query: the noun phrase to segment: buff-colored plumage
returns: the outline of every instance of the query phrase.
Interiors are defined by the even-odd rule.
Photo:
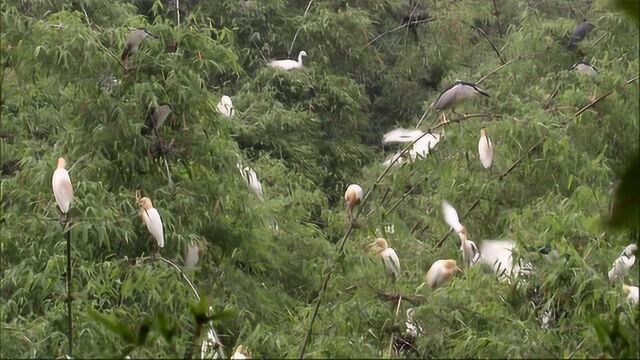
[[[57,161],[57,168],[54,172],[52,178],[52,186],[55,199],[59,208],[64,214],[68,213],[69,209],[74,197],[73,189],[68,172],[65,168],[66,162],[64,158],[60,157]]]
[[[448,259],[446,260],[438,260],[433,263],[428,272],[426,276],[426,281],[429,287],[436,288],[440,286],[451,279],[456,272],[463,272],[457,265],[456,261],[452,259]]]
[[[147,197],[143,197],[137,202],[141,207],[140,211],[140,215],[147,228],[152,235],[155,239],[159,247],[163,249],[164,245],[163,224],[159,213],[153,206],[151,200]]]
[[[400,261],[398,256],[394,249],[389,247],[388,242],[383,238],[379,238],[374,242],[368,246],[375,249],[377,255],[380,256],[387,272],[392,278],[394,282],[400,275]]]
[[[241,345],[238,345],[235,350],[232,356],[231,355],[231,359],[242,360],[246,359],[250,359],[250,352]]]
[[[491,167],[493,158],[493,145],[488,135],[484,129],[481,130],[480,138],[478,144],[478,149],[480,160],[483,166],[483,167],[487,169]]]
[[[640,292],[638,287],[629,285],[623,284],[623,294],[627,296],[626,298],[628,302],[636,306],[639,302]]]
[[[363,189],[359,185],[355,184],[350,184],[347,188],[345,192],[344,198],[346,203],[346,212],[345,214],[347,222],[351,221],[352,217],[352,212],[353,208],[361,202],[363,198]]]

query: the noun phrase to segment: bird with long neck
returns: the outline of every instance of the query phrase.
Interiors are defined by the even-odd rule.
[[[163,224],[159,212],[153,206],[151,200],[147,197],[143,197],[138,199],[138,204],[141,208],[139,214],[147,228],[156,241],[158,248],[163,248],[164,246]]]
[[[452,259],[447,259],[445,260],[438,260],[434,262],[427,273],[426,278],[426,282],[430,288],[434,289],[442,285],[446,282],[450,280],[456,272],[465,272],[457,266],[457,262]]]
[[[282,60],[273,60],[267,64],[271,67],[287,70],[291,70],[301,68],[303,67],[303,62],[302,60],[304,56],[307,56],[307,53],[304,51],[300,51],[297,61],[288,59]]]
[[[443,201],[442,206],[445,221],[459,236],[461,243],[460,249],[462,254],[464,266],[468,268],[479,259],[480,253],[475,243],[467,238],[467,229],[460,222],[456,209],[446,201]]]
[[[347,223],[351,223],[353,218],[352,217],[352,212],[355,207],[362,201],[363,195],[363,189],[359,185],[355,184],[350,184],[347,188],[344,197],[346,203],[346,207],[345,218]]]
[[[387,273],[392,279],[392,283],[396,281],[400,274],[400,263],[399,258],[397,254],[393,248],[390,248],[388,242],[383,238],[378,238],[372,243],[367,247],[374,249],[377,256],[381,257]]]

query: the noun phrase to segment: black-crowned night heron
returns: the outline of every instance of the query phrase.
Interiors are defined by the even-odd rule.
[[[145,38],[150,36],[151,37],[156,38],[158,37],[149,32],[145,29],[137,29],[132,32],[127,39],[125,47],[121,56],[121,58],[124,62],[125,69],[127,69],[128,58],[137,52],[140,45]]]
[[[631,244],[626,247],[620,255],[614,262],[612,267],[608,273],[608,277],[611,282],[615,282],[619,278],[623,278],[630,268],[634,265],[636,261],[636,257],[634,253],[638,251],[638,248],[636,244]]]
[[[171,105],[167,104],[162,104],[155,109],[146,119],[145,126],[141,130],[141,135],[148,135],[156,131],[161,127],[168,117],[173,111]]]
[[[284,60],[274,60],[269,62],[268,64],[270,67],[279,68],[285,70],[290,70],[304,67],[303,64],[302,58],[308,54],[304,51],[301,51],[298,56],[298,61],[288,59]]]
[[[596,68],[587,62],[583,61],[581,61],[576,63],[569,68],[569,71],[577,71],[578,73],[587,75],[591,76],[595,76],[598,74]]]
[[[457,80],[454,84],[443,91],[433,105],[433,109],[437,112],[443,111],[443,116],[445,123],[447,120],[444,110],[451,109],[454,114],[455,112],[455,107],[465,100],[478,94],[489,97],[489,94],[483,91],[478,85],[474,83]]]
[[[574,49],[577,43],[583,40],[587,35],[589,33],[596,27],[590,23],[584,18],[581,23],[577,25],[572,35],[568,46],[570,49]]]

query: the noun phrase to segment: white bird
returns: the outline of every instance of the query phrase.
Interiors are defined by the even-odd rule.
[[[413,308],[409,308],[406,312],[405,333],[401,336],[396,337],[394,341],[394,349],[398,354],[403,352],[407,350],[414,349],[414,345],[417,338],[423,331],[419,324],[414,320],[414,314],[415,312]]]
[[[344,198],[346,203],[346,214],[345,212],[347,222],[351,222],[352,218],[352,212],[353,208],[361,202],[363,198],[363,189],[359,185],[355,184],[350,184],[347,188],[345,192]]]
[[[261,184],[254,170],[248,167],[244,167],[240,164],[236,164],[241,173],[242,177],[251,191],[257,196],[260,201],[263,201],[263,189]]]
[[[230,97],[226,95],[224,95],[221,99],[217,105],[217,110],[222,114],[228,118],[232,118],[234,115],[234,107],[232,101]]]
[[[57,161],[57,168],[54,172],[52,178],[52,185],[54,196],[58,206],[62,212],[62,213],[67,214],[74,197],[73,189],[68,172],[65,168],[66,162],[64,158],[60,157]]]
[[[242,360],[250,358],[250,354],[248,350],[243,347],[242,345],[238,345],[235,350],[231,358],[232,359]]]
[[[392,277],[392,281],[395,282],[400,275],[400,261],[397,254],[394,249],[389,247],[388,242],[383,238],[377,238],[375,242],[369,245],[369,248],[375,248],[376,254],[382,258],[385,268],[388,274]]]
[[[480,252],[475,243],[467,238],[467,229],[459,222],[459,218],[456,210],[447,201],[443,201],[442,206],[445,221],[458,235],[461,241],[460,250],[462,254],[464,266],[468,268],[480,259]]]
[[[187,268],[192,268],[196,266],[199,260],[200,249],[195,241],[191,241],[188,245],[185,254],[184,263],[185,261],[184,267]]]
[[[637,305],[639,301],[640,292],[638,287],[629,285],[623,284],[623,294],[627,296],[626,300],[634,305]]]
[[[460,223],[458,215],[456,209],[452,206],[451,206],[446,200],[442,202],[442,208],[444,216],[445,221],[455,232],[459,234],[466,231],[465,227]]]
[[[411,161],[426,157],[435,147],[441,139],[443,134],[425,133],[419,130],[412,130],[399,128],[384,134],[382,142],[383,144],[390,143],[406,143],[415,141],[411,149],[407,152]],[[400,156],[401,152],[399,152],[394,155],[385,161],[384,165],[388,166],[397,158]],[[400,163],[404,160],[400,158],[396,163]]]
[[[219,358],[217,350],[219,347],[217,339],[211,322],[204,338],[201,345],[201,351],[200,353],[201,359],[215,359]],[[209,308],[209,312],[213,313],[213,308],[211,305]]]
[[[463,272],[463,270],[458,267],[456,261],[452,259],[445,260],[438,260],[434,262],[427,273],[426,278],[426,282],[432,289],[440,286],[446,282],[451,279],[455,272]]]
[[[481,256],[478,263],[483,263],[492,267],[496,275],[500,278],[506,279],[513,274],[515,276],[530,270],[532,266],[528,263],[521,268],[518,264],[514,264],[513,259],[513,253],[516,244],[515,241],[509,240],[485,240],[480,243],[480,250]]]
[[[285,70],[290,70],[294,69],[301,68],[303,67],[303,63],[302,58],[308,54],[304,51],[301,51],[298,56],[298,60],[296,61],[288,59],[284,60],[274,60],[269,62],[268,65],[275,68],[279,68]]]
[[[164,246],[163,226],[161,218],[159,213],[153,206],[151,201],[148,197],[144,197],[138,200],[138,204],[142,207],[139,212],[140,215],[147,228],[152,235],[155,239],[159,248],[163,248]]]
[[[486,129],[481,129],[479,142],[478,143],[478,149],[480,160],[483,166],[487,169],[491,167],[493,158],[493,145],[490,139],[485,130]]]
[[[634,254],[638,249],[637,245],[633,244],[627,246],[617,259],[615,260],[611,269],[608,273],[608,275],[610,282],[615,282],[618,277],[623,277],[634,264],[636,260],[636,256]]]

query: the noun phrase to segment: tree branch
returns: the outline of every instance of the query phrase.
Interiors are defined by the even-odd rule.
[[[478,85],[484,81],[485,79],[494,74],[503,68],[520,59],[520,56],[517,57],[505,63],[489,73],[476,82]]]
[[[543,138],[535,144],[517,160],[503,173],[499,176],[499,180],[501,180],[509,174],[525,157],[546,140],[547,139]]]
[[[612,89],[595,99],[585,106],[579,110],[574,114],[574,117],[576,117],[583,113],[585,111],[594,106],[599,102],[610,95],[616,90]],[[638,80],[638,76],[626,81],[622,86],[622,88],[624,88],[628,85]]]
[[[377,36],[362,47],[361,49],[363,49],[370,45],[376,41],[380,38],[388,34],[401,29],[410,25],[416,25],[422,23],[435,21],[437,19],[433,18],[428,18],[430,19],[425,19],[407,23],[399,26],[391,30],[385,32]]]

